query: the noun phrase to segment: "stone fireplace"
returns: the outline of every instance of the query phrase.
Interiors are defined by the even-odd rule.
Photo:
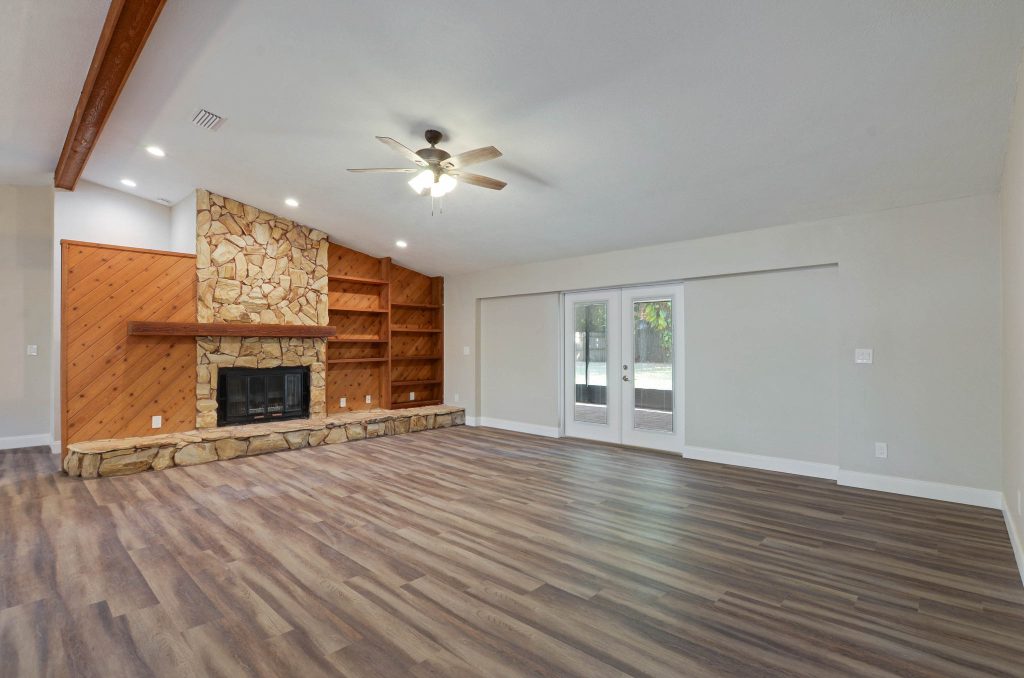
[[[197,193],[197,320],[201,323],[232,323],[318,325],[328,325],[327,276],[328,241],[325,233],[219,195],[200,189]],[[223,368],[309,367],[309,417],[326,416],[326,341],[322,339],[278,337],[200,337],[197,342],[196,428],[214,428],[218,423],[218,371]]]

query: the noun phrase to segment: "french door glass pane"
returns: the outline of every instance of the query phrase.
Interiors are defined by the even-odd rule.
[[[591,423],[606,424],[608,420],[607,400],[608,307],[606,302],[578,302],[574,305],[575,321],[574,335],[575,345],[575,397],[574,416],[576,421]]]
[[[673,327],[673,312],[671,299],[638,301],[633,303],[634,399],[634,428],[669,432],[673,431],[673,375],[672,371],[674,346]]]

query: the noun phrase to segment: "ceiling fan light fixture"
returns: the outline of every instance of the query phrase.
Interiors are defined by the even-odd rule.
[[[415,177],[408,182],[409,186],[413,188],[418,194],[422,194],[425,190],[430,189],[434,183],[434,176],[432,170],[424,170],[416,175]]]
[[[442,197],[453,190],[457,184],[456,180],[451,176],[446,174],[442,174],[438,177],[437,181],[430,186],[430,193],[432,197],[437,198]]]

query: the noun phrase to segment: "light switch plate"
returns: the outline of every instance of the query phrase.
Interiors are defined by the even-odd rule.
[[[151,428],[157,429],[162,427],[162,416],[156,415],[151,417]]]
[[[27,355],[32,356],[38,356],[38,345],[27,345]]]
[[[459,394],[458,393],[454,393],[453,396],[453,402],[459,402],[460,398]]]
[[[343,407],[341,408],[347,407],[347,399],[346,397],[343,397],[339,398],[339,407]]]
[[[372,396],[370,395],[366,395],[365,398],[365,403],[367,404],[371,404],[372,402]]]
[[[468,346],[464,346],[463,349],[463,354],[467,356],[470,355],[470,347]]]
[[[881,442],[875,442],[875,457],[883,459],[887,458],[887,443]]]
[[[855,354],[854,359],[856,364],[873,364],[873,350],[871,349],[859,348],[855,350]]]
[[[410,392],[409,396],[409,400],[412,401],[416,400],[415,399],[415,392]]]

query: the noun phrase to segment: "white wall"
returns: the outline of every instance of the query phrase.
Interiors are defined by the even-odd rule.
[[[1002,205],[1003,340],[1004,346],[1003,381],[1003,426],[1004,460],[1002,472],[1002,488],[1007,508],[1008,525],[1018,551],[1017,557],[1024,577],[1024,491],[1024,380],[1024,64],[1018,76],[1018,89],[1001,193]]]
[[[487,425],[519,426],[520,431],[557,436],[558,428],[559,354],[557,342],[550,339],[558,334],[559,298],[558,294],[545,294],[485,299],[480,302],[480,393],[481,415]]]
[[[834,266],[698,279],[685,284],[685,407],[686,445],[752,454],[768,455],[837,466],[839,457],[837,433],[838,361],[838,269]]]
[[[55,442],[60,438],[59,375],[61,240],[73,240],[159,250],[172,250],[171,208],[124,192],[97,185],[83,180],[73,192],[57,191],[53,193],[53,247],[52,251],[53,285],[51,386],[52,390],[52,435]]]
[[[3,376],[4,389],[0,389],[0,449],[48,444],[49,440],[50,413],[51,320],[50,307],[52,270],[53,189],[48,187],[0,186],[0,288],[0,306],[4,311],[4,322],[0,324],[0,372]],[[29,343],[38,346],[38,356],[28,356],[26,350]]]
[[[82,180],[74,192],[58,191],[54,193],[54,243],[59,248],[60,239],[67,239],[169,251],[171,247],[171,208],[121,191],[101,186]]]
[[[993,196],[942,202],[847,220],[840,232],[840,332],[843,356],[840,362],[840,467],[847,472],[882,474],[971,487],[998,489],[1001,472],[1001,384],[1001,307],[999,213],[998,200]],[[874,348],[874,365],[855,366],[851,356],[857,346]],[[889,443],[889,459],[876,460],[871,452],[875,440]]]
[[[979,196],[886,211],[590,256],[510,267],[446,279],[446,403],[458,393],[470,419],[480,415],[477,356],[463,356],[463,345],[479,347],[477,299],[676,280],[691,280],[704,277],[838,263],[838,339],[835,347],[838,393],[834,414],[840,467],[849,471],[841,482],[871,485],[881,476],[913,480],[904,490],[934,496],[947,492],[944,484],[980,489],[960,495],[987,504],[1001,481],[1000,374],[999,214],[996,196]],[[803,422],[789,418],[771,432],[774,448],[787,445],[786,431],[800,431]],[[873,348],[877,357],[874,366],[854,366],[852,358],[855,347]],[[711,447],[730,443],[723,421],[717,438],[706,427],[700,435]],[[889,442],[889,459],[874,458],[874,441]],[[795,450],[805,444],[791,436]],[[545,340],[557,343],[557,332]],[[688,315],[687,333],[693,329]]]
[[[170,217],[170,249],[174,251],[194,254],[196,250],[196,239],[197,197],[196,190],[192,192],[179,202],[172,206]]]

